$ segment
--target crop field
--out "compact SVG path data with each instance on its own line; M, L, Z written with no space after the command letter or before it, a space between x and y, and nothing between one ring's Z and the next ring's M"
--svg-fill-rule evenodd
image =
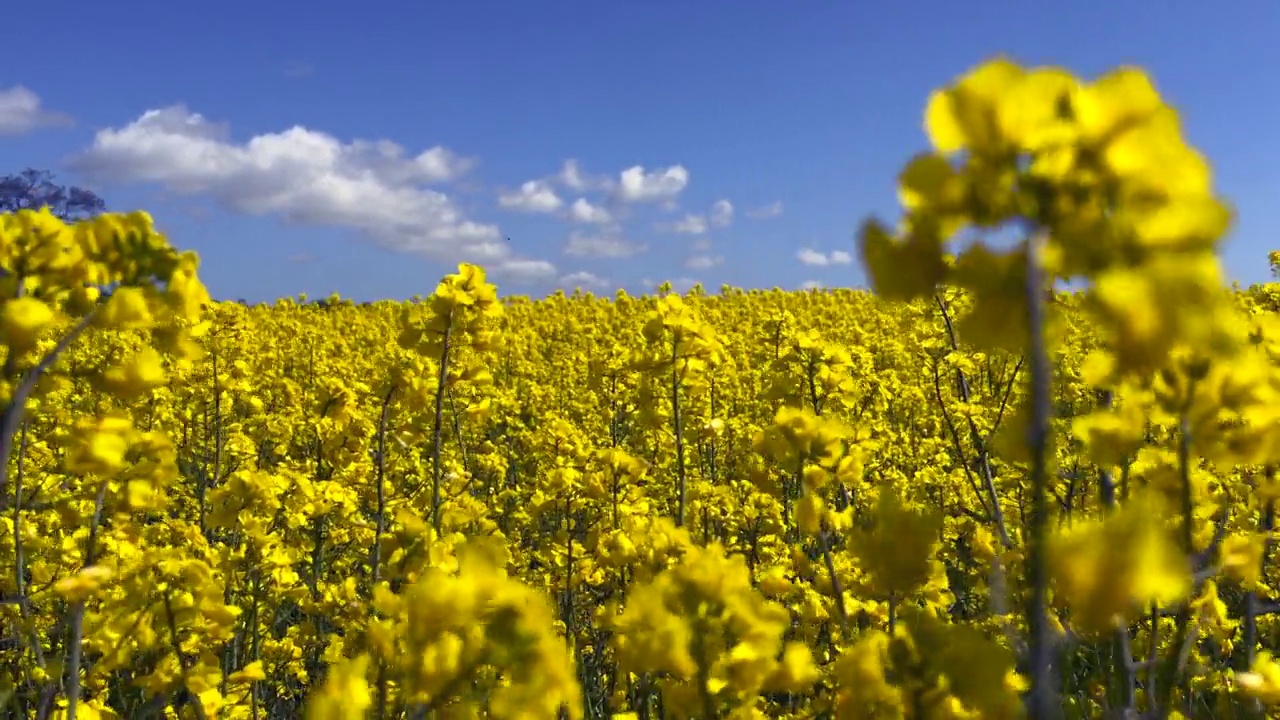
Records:
M1140 71L1125 68L1094 81L993 59L930 97L925 122L935 149L908 161L899 180L904 217L891 225L868 220L857 235L871 290L660 290L653 295L502 297L480 267L464 263L424 297L405 302L289 299L257 305L210 301L193 255L170 247L145 213L109 214L70 225L34 209L0 216L0 549L0 701L10 718L771 718L1266 717L1280 697L1280 599L1272 539L1280 477L1280 285L1228 288L1215 255L1232 213L1213 192L1208 162L1182 142L1177 119ZM1026 240L1009 248L954 239L1012 225ZM1073 279L1078 291L1050 291L1052 280Z

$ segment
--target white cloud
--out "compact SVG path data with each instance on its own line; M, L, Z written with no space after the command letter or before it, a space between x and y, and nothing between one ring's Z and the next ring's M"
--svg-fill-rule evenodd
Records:
M20 135L41 127L54 126L70 126L73 120L66 114L45 109L39 96L24 86L18 85L7 89L0 89L0 135Z
M645 251L646 246L629 241L620 235L615 228L599 234L588 234L577 231L571 232L564 248L564 253L571 256L586 257L621 258L630 257Z
M755 219L764 219L776 217L781 215L783 211L783 204L780 200L776 202L760 207L749 209L745 212L747 217Z
M561 184L570 189L579 192L583 192L591 190L611 190L614 184L609 178L585 173L576 159L569 159L564 162L561 172L555 177Z
M528 284L548 281L556 276L556 268L554 264L543 260L517 259L505 259L494 265L486 266L489 275L497 280L518 284Z
M613 221L612 214L604 207L592 204L583 198L577 198L570 206L568 210L568 217L574 222L594 224L607 224Z
M522 184L518 190L503 193L499 197L499 204L502 208L525 212L540 213L550 213L562 207L563 203L549 183L544 180L532 180Z
M808 280L800 284L800 290L816 290L825 288L825 284L823 282L816 280Z
M584 191L588 185L576 160L571 159L565 161L560 176L561 182L571 189L579 191Z
M691 249L695 252L704 253L709 252L712 246L712 241L708 238L697 238L691 244Z
M124 183L153 182L183 196L208 195L229 211L256 216L275 215L295 224L349 228L388 249L421 254L449 262L467 260L484 263L489 270L512 277L554 276L554 267L544 261L520 259L503 240L497 226L470 221L447 195L423 185L455 179L475 164L442 147L434 147L409 158L402 147L388 140L342 142L328 134L298 126L280 132L261 134L242 143L232 142L228 128L178 105L146 112L124 127L98 131L90 148L71 159L72 167L91 178Z
M673 200L687 187L689 180L689 173L682 165L675 165L662 170L646 172L643 166L637 165L621 171L616 192L617 198L626 203L669 202Z
M706 269L712 268L722 264L724 260L724 256L700 255L696 255L688 258L684 263L685 268L693 270Z
M852 256L849 252L836 250L829 253L825 253L808 248L804 248L797 252L797 257L802 264L813 266L846 265L852 263Z
M709 227L706 217L699 215L690 214L685 216L683 219L669 223L658 223L654 226L659 229L676 233L698 235L706 233Z
M710 223L716 227L727 227L732 223L734 215L734 207L727 199L722 199L717 201L712 205L709 216Z
M829 264L829 260L825 254L821 252L807 248L804 248L797 252L797 257L801 263L806 265L821 266Z
M559 280L559 285L567 287L576 287L602 289L608 286L608 280L589 272L581 271L562 276Z
M701 235L706 233L712 228L721 228L728 227L732 222L734 214L734 206L727 200L722 199L717 201L712 205L708 214L689 214L680 220L667 223L658 223L654 226L660 230L682 234Z

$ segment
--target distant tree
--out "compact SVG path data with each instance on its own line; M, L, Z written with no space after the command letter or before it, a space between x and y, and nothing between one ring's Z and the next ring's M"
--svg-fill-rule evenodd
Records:
M20 173L0 177L0 212L13 212L24 208L37 209L43 206L49 206L52 213L67 222L88 218L105 211L105 201L93 192L74 186L62 186L55 183L52 172L28 168Z

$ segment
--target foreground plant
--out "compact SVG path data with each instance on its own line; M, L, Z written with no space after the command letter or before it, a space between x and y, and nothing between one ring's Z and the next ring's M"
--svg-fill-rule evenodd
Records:
M1176 608L1179 630L1163 671L1142 685L1148 711L1166 713L1185 665L1191 578L1217 550L1201 542L1193 479L1192 449L1209 450L1191 414L1196 401L1193 388L1213 367L1236 364L1244 343L1215 253L1232 215L1214 193L1208 163L1183 140L1177 116L1139 69L1124 68L1087 83L1058 68L1024 68L1002 57L984 64L930 97L924 123L935 150L912 158L899 177L905 216L897 232L871 220L859 238L877 293L903 300L930 297L942 283L961 287L973 297L973 308L958 328L961 338L980 349L1022 351L1028 359L1030 388L1022 417L1026 440L1024 480L1032 510L1018 537L1026 555L1026 576L1018 591L1024 595L1030 715L1039 718L1058 716L1063 707L1056 686L1065 671L1058 663L1062 647L1049 606L1054 586L1069 601L1065 612L1085 629L1118 627L1115 674L1129 687L1120 709L1135 711L1135 660L1128 656L1128 623L1111 620L1146 602L1152 609L1151 664L1157 664L1155 641L1161 608ZM1168 385L1160 410L1144 418L1167 431L1166 441L1177 453L1169 512L1180 519L1182 563L1165 559L1178 544L1153 514L1144 516L1142 529L1106 528L1130 521L1127 513L1102 521L1098 531L1063 540L1056 585L1051 576L1051 492L1056 451L1051 435L1053 382L1049 356L1064 340L1055 330L1051 290L1060 280L1084 283L1084 305L1103 342L1085 380L1114 404L1076 422L1102 431L1081 437L1098 468L1100 491L1114 504L1110 478L1118 465L1127 474L1143 437L1143 426L1130 426L1128 452L1091 452L1138 416L1129 411L1153 381ZM1148 553L1108 572L1089 562L1094 551ZM1022 238L1004 252L980 235L1009 228ZM1270 452L1220 458L1229 462L1274 462ZM1213 414L1231 405L1221 397L1201 410ZM959 251L952 247L976 232L978 239ZM1126 585L1100 585L1129 575ZM1134 542L1108 541L1113 532Z

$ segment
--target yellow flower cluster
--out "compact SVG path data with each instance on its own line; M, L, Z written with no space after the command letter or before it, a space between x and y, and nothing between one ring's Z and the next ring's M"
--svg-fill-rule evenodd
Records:
M145 214L109 215L67 226L45 210L0 215L0 650L0 706L15 717L120 718L751 718L1280 717L1280 576L1273 543L1280 482L1280 284L1224 288L1215 252L1231 214L1213 192L1208 163L1182 140L1176 117L1141 71L1126 68L1091 81L996 58L930 97L924 123L934 149L909 160L899 180L904 216L896 228L869 220L859 239L876 291L672 293L501 299L481 268L463 264L425 299L358 305L337 296L250 306L209 301L193 255L173 250Z

